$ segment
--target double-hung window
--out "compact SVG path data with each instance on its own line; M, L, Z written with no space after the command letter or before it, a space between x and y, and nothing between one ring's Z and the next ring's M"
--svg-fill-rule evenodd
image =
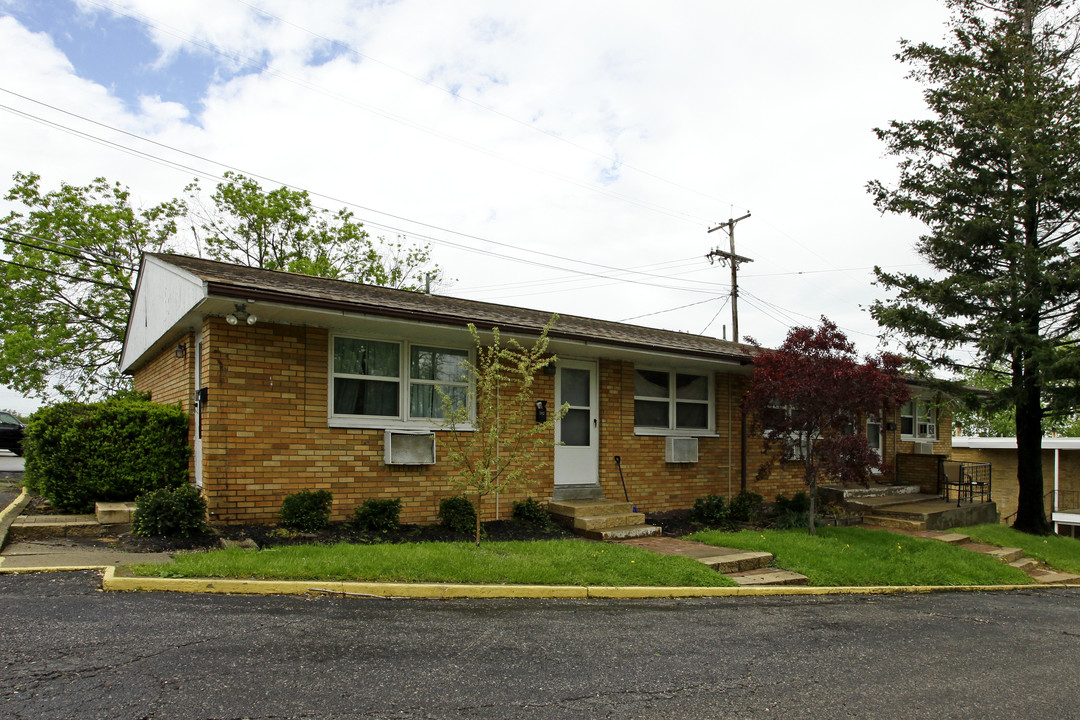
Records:
M925 400L916 398L902 405L900 413L901 419L901 439L920 440L929 440L933 441L937 439L937 429L936 408Z
M330 402L332 419L366 425L431 424L445 416L442 395L448 396L457 407L464 406L467 401L469 385L467 372L463 363L470 358L469 350L391 341L334 336L332 343Z
M634 422L636 431L681 434L698 434L711 432L713 413L712 384L709 375L665 370L634 368Z

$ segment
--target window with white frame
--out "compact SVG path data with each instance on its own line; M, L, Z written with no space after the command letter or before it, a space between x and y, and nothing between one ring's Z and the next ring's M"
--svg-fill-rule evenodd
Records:
M470 356L468 350L382 340L335 336L332 341L331 378L331 416L338 419L353 419L391 423L438 420L445 416L440 392L449 397L455 405L463 406L467 401L469 385L467 372L463 364Z
M901 435L902 439L925 440L937 440L937 416L936 408L926 400L915 398L902 405L900 413L901 421Z
M777 431L788 423L793 411L792 406L773 403L766 408L762 417L763 435L769 431ZM808 446L812 446L817 436L801 440L801 434L793 431L786 436L783 456L783 460L804 460Z
M634 368L634 424L636 430L688 434L712 430L713 406L712 387L709 375L666 370Z

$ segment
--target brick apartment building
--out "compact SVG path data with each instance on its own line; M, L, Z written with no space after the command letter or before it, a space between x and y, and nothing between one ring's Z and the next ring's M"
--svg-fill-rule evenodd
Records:
M435 522L439 500L456 492L451 469L438 455L445 440L435 388L464 399L470 389L461 381L460 360L474 356L467 323L527 342L537 337L551 315L533 310L245 267L177 255L148 254L143 257L120 365L157 402L178 403L191 415L192 475L205 494L213 522L274 521L284 495L306 488L333 491L335 519L344 519L366 498L402 498L405 522ZM552 372L537 379L534 396L551 407L571 406L529 488L486 500L486 517L508 516L511 502L529 495L547 500L590 488L609 498L629 497L642 511L687 508L707 493L734 496L743 485L767 498L803 489L800 462L781 463L766 482L754 479L762 459L761 438L744 437L739 404L752 372L752 347L708 337L561 314L550 332L550 349L558 358ZM885 458L918 454L902 466L909 477L934 473L939 459L950 453L949 413L916 392L916 399L885 421L867 417L863 429Z

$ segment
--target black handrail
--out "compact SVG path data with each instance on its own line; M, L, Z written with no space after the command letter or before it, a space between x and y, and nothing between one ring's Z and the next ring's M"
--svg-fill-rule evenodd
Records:
M1005 517L1001 520L1001 524L1007 524L1009 520L1014 518L1018 515L1019 509L1013 513ZM1045 493L1042 499L1045 506L1046 498L1052 496L1055 492L1053 489Z
M990 502L992 497L992 468L990 463L975 463L962 461L944 460L940 466L938 489L939 495L948 501L951 497L952 491L956 492L957 508L966 500L971 503L977 502Z

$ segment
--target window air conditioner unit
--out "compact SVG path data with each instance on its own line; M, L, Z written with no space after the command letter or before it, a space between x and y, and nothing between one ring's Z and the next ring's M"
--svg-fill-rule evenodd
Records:
M430 432L424 432L393 430L386 430L384 442L384 462L388 465L423 465L435 463L435 434Z
M694 463L698 462L698 438L692 437L667 437L665 440L665 461L669 463Z
M919 454L928 455L933 454L933 443L929 442L916 442L914 445L914 453Z

